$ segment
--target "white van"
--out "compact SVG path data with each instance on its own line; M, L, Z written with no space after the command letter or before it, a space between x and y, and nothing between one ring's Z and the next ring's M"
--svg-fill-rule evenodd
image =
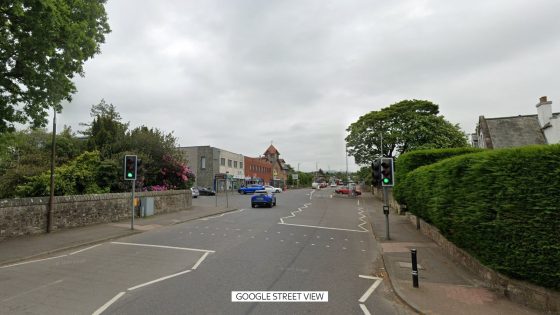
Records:
M319 189L320 187L320 183L314 182L312 184L312 188L315 189Z

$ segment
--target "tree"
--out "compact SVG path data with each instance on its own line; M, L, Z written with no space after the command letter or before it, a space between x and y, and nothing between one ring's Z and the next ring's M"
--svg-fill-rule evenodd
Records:
M80 124L88 127L87 130L80 132L88 138L87 143L88 150L96 150L100 151L102 159L110 158L116 154L126 150L126 139L128 127L128 123L123 123L120 115L113 104L107 104L103 98L98 105L92 105L90 113L93 120L90 124Z
M54 108L60 112L62 100L71 101L71 95L77 91L71 79L77 74L83 75L83 63L100 52L100 44L104 43L106 34L110 32L104 5L106 0L79 1L75 0L13 0L0 2L0 133L14 130L14 123L24 123L31 122L34 128L46 125L47 109Z
M346 138L348 150L348 154L354 156L356 163L361 164L369 164L377 157L382 155L389 157L404 153L411 150L433 148L441 148L464 147L468 146L466 136L457 125L452 124L439 115L439 106L429 101L421 100L404 100L377 111L373 111L362 116L346 129L349 133ZM383 148L380 148L381 134L383 138Z

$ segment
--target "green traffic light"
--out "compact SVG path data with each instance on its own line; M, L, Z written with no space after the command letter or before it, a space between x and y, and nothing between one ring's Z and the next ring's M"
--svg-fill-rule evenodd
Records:
M386 185L387 184L391 181L387 178L384 178L383 181Z
M132 178L133 176L134 175L130 172L128 172L127 175L128 178Z

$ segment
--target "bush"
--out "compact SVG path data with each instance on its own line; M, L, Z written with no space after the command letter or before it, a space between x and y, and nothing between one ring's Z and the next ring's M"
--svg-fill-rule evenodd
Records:
M397 201L402 204L407 203L401 192L401 184L409 173L419 167L432 164L447 158L466 154L482 152L482 149L474 148L452 148L448 149L432 149L411 151L398 157L395 162L395 179L394 196Z
M107 193L110 187L100 188L97 183L99 173L100 157L98 150L93 152L85 152L72 161L62 166L55 169L55 195L71 195ZM49 196L50 192L50 172L48 171L36 176L30 177L28 183L16 187L16 194L21 197Z
M498 271L518 279L530 281L549 288L560 289L560 273L557 268L560 256L560 145L550 145L488 151L449 158L434 164L420 167L406 175L400 186L402 196L406 200L411 211L437 227L448 239L474 256L484 264Z

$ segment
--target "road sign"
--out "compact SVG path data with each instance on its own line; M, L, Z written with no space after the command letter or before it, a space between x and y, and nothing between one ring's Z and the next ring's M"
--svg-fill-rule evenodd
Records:
M227 174L219 173L217 174L216 175L215 173L214 178L218 180L218 179L225 180L227 178Z
M299 175L297 174L292 174L292 179L294 180L298 180L299 178L298 179Z

